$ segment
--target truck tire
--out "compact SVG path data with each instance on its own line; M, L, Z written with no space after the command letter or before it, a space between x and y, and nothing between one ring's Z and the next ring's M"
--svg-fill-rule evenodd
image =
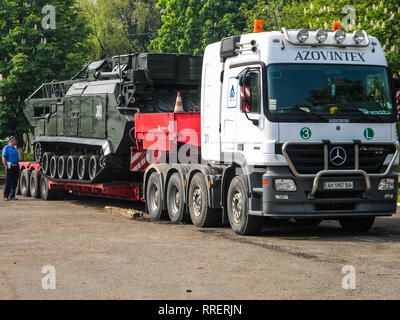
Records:
M86 156L80 156L77 163L77 172L79 180L87 180L88 178L88 171L89 173L88 166L90 157Z
M298 225L303 226L317 226L322 223L322 219L314 218L308 218L306 219L295 219L295 221Z
M341 226L345 231L350 232L366 232L370 230L373 225L375 221L375 217L350 217L346 218L343 218L339 220L339 222Z
M58 160L57 169L58 178L61 179L65 179L67 176L67 165L68 157L64 156L60 156Z
M40 183L40 190L41 198L46 201L48 201L55 200L57 197L57 191L53 190L49 190L48 185L48 179L43 176L41 176Z
M58 176L58 164L59 156L53 156L50 161L50 167L49 171L50 175L53 179L56 179Z
M218 226L221 220L221 216L218 210L211 209L208 205L208 195L206 183L203 174L197 172L194 176L190 184L188 201L189 203L189 210L191 219L193 224L198 227L201 228L215 227Z
M236 234L241 235L253 235L258 234L261 230L264 224L264 217L254 216L249 215L249 210L248 205L249 201L247 189L246 184L246 180L245 176L241 175L235 177L231 182L228 192L227 199L227 211L230 224L232 229Z
M43 154L42 161L42 171L45 175L49 175L50 171L50 162L53 155L52 153L48 152L47 152Z
M30 178L30 193L32 198L36 199L40 198L40 179L41 175L40 174L37 170L33 170L31 173Z
M24 197L29 197L30 195L30 172L26 169L24 169L21 174L20 179L20 183L21 195Z
M168 184L167 191L167 206L169 217L171 221L179 223L187 221L186 209L184 201L184 187L180 177L178 173L174 173L171 177Z
M147 209L150 216L151 220L158 221L166 217L165 210L163 210L162 195L161 181L157 172L153 172L150 177L147 184L146 193Z

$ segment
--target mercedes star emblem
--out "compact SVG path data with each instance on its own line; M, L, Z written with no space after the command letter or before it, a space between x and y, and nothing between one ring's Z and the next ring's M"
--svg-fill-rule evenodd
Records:
M345 150L341 147L334 147L330 152L330 160L332 164L336 166L340 166L344 164L346 162L347 158L347 154Z

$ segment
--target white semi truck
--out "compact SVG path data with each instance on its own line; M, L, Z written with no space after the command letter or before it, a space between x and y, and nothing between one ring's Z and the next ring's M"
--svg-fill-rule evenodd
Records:
M357 31L351 34L344 32L336 22L332 31L290 30L283 28L281 32L262 32L227 38L206 48L203 69L201 115L202 142L201 147L202 158L211 166L220 166L221 184L220 201L232 228L238 234L251 234L260 230L263 217L294 218L300 223L318 224L322 219L336 219L347 230L362 231L369 230L377 216L390 216L396 213L398 175L391 170L398 162L399 151L396 123L395 89L399 89L399 78L394 79L379 41L364 31Z

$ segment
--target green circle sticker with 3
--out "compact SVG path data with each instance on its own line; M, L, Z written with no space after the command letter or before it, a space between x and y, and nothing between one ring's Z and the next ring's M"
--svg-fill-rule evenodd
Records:
M304 139L307 140L311 138L312 134L311 129L310 129L306 127L304 128L302 128L300 132L300 136Z

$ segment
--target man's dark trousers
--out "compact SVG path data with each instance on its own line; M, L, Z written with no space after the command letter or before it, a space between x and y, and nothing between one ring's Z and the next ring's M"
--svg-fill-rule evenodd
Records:
M4 198L15 198L15 194L19 176L19 167L17 166L13 166L9 169L6 169L6 182L4 188Z

